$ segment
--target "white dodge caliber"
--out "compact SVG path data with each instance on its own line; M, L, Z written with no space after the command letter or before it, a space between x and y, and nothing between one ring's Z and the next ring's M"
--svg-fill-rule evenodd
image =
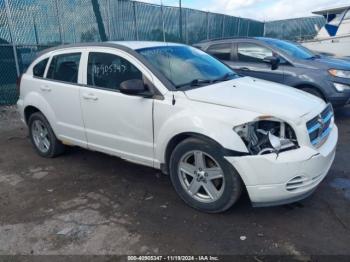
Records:
M65 145L73 145L117 156L130 161L159 169L168 174L177 193L188 205L205 212L221 212L231 207L239 198L245 187L254 206L280 205L300 200L311 194L328 172L334 159L338 135L334 120L332 107L316 97L289 87L248 77L239 76L227 66L204 52L182 44L151 42L111 42L62 46L42 52L19 80L20 94L18 106L23 119L29 128L30 138L38 154L44 157L55 157L63 152Z

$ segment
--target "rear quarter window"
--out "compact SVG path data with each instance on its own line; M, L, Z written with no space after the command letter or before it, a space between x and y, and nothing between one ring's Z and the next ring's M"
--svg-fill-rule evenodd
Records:
M37 63L33 68L33 76L38 77L43 77L44 75L45 70L48 62L48 58L45 59Z

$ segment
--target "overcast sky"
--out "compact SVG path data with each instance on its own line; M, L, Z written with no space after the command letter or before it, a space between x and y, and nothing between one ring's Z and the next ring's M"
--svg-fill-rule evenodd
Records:
M312 11L318 10L327 7L350 5L350 0L182 0L183 7L187 7L207 11L222 13L230 15L250 18L260 20L273 20L293 18L312 15ZM164 5L178 6L178 0L163 0ZM160 4L161 0L145 0L141 2L146 2Z

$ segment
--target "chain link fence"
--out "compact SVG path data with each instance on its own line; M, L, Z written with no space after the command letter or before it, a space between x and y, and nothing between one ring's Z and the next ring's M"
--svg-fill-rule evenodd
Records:
M35 0L0 0L0 105L16 103L17 97L15 85L17 76L21 74L31 62L38 51L49 47L67 43L101 41L124 40L145 40L180 42L191 44L206 39L234 36L263 36L264 23L258 21L190 9L156 5L136 1L116 0Z
M124 40L145 40L179 42L191 44L207 39L240 36L267 36L293 40L297 40L314 36L316 31L315 23L320 28L324 23L324 19L320 17L274 21L265 23L254 20L185 8L171 7L145 3L136 1L117 0L0 0L0 105L16 103L17 95L15 84L16 79L28 66L40 50L62 44L80 42Z

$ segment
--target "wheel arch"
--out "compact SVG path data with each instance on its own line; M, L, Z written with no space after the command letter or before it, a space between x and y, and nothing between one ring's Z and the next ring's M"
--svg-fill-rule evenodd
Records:
M55 133L56 129L57 131L56 124L56 120L55 122L56 117L55 113L44 97L43 98L40 94L33 92L32 92L25 96L23 109L24 119L28 126L28 122L29 118L32 113L39 112L43 114L51 126Z
M30 105L29 105L24 108L24 119L26 124L28 125L28 123L30 116L34 113L38 112L42 113L37 107Z
M309 88L314 89L322 95L322 98L326 101L328 101L326 97L325 92L318 86L314 84L310 83L299 83L293 86L294 87L298 89L301 90L304 88Z
M164 160L162 164L161 163L161 168L162 172L168 174L169 170L169 165L171 154L178 144L185 140L189 138L196 138L211 144L222 150L224 155L229 155L233 156L244 155L245 153L240 152L225 148L224 146L214 139L206 135L200 133L192 132L184 132L177 134L170 139L167 144L164 153Z

